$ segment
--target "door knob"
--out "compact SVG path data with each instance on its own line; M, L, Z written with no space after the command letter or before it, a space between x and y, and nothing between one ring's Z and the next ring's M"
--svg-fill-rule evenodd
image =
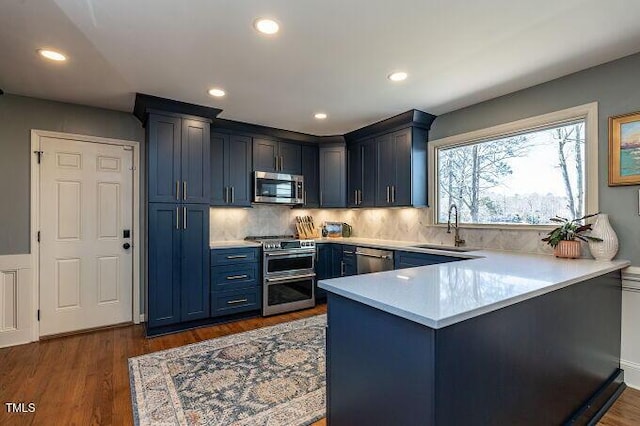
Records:
M126 250L130 248L131 247L130 243L126 242L128 243L124 243L123 246L123 248Z

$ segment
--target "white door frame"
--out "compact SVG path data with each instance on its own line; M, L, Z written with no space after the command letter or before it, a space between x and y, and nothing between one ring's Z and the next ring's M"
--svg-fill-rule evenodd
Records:
M39 150L41 138L46 137L71 140L92 143L96 143L132 147L133 151L133 245L133 277L132 317L135 324L140 324L140 263L142 247L141 242L142 231L140 224L140 143L136 141L107 138L33 129L31 133L31 214L30 228L31 236L32 281L33 299L32 304L34 319L36 318L39 307L39 266L40 262L39 245L37 234L40 227L39 219L40 215L40 168L38 162L38 157L34 152ZM32 341L39 341L39 322L35 319L32 334Z

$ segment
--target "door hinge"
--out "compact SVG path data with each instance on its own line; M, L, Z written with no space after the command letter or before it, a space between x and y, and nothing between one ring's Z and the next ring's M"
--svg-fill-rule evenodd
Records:
M39 230L37 233L37 242L40 242L41 240L41 233Z
M38 308L37 313L37 321L40 321L40 311Z
M42 157L43 153L43 151L34 151L34 152L37 156L37 160L38 164L41 164Z

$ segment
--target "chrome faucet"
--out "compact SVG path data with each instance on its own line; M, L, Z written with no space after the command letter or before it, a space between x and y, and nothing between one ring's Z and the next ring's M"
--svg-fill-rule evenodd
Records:
M458 209L456 204L451 204L449 209L448 216L448 220L447 233L451 233L451 226L452 228L451 219L451 214L453 209L455 209L455 223L454 227L455 231L454 236L454 247L458 247L464 244L465 240L461 239L459 235L459 226Z

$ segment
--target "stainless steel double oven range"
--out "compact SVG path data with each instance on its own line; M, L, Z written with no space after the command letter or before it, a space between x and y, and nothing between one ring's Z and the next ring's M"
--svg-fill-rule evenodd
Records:
M262 314L266 316L315 306L315 242L311 240L302 240L296 239L292 236L269 236L267 237L247 237L246 239L261 243L263 251L263 295Z

